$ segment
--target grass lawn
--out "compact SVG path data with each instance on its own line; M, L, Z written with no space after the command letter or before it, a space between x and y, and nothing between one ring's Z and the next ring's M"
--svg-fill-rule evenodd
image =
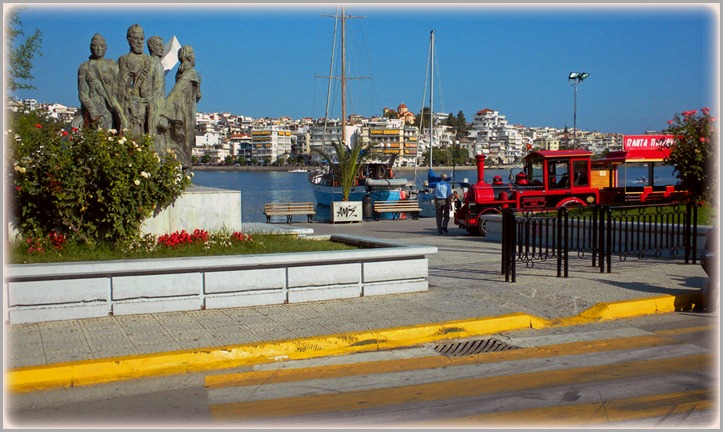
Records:
M60 250L48 244L39 251L35 250L29 253L29 245L27 241L19 240L12 241L6 249L6 264L22 264L60 262L94 261L205 256L259 254L291 253L345 250L353 250L357 247L333 241L300 238L294 235L264 234L254 234L251 240L236 241L225 236L211 234L207 241L179 244L172 246L159 245L156 240L135 244L132 248L121 250L106 244L99 244L93 247L66 242Z

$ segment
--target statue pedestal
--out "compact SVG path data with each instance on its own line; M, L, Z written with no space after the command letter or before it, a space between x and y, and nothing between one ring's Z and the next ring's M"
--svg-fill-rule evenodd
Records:
M196 229L201 229L211 232L225 230L233 232L242 230L241 211L241 191L203 187L190 185L174 203L155 216L144 221L141 229L142 233L147 234L161 235L183 230L191 232Z

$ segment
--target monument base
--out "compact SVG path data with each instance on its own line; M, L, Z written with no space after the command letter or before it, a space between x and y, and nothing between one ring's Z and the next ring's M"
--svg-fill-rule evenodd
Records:
M242 231L241 198L241 191L203 187L191 184L173 204L162 211L157 215L144 221L141 229L142 233L147 234L161 235L183 230L190 232L196 229L201 229L211 232L226 230L231 231Z

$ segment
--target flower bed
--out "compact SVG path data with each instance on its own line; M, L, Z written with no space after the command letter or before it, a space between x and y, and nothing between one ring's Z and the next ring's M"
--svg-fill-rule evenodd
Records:
M359 245L365 245L365 249L340 251L218 256L65 263L11 265L5 267L6 319L11 324L132 314L196 310L311 301L422 291L428 290L428 262L426 255L438 252L434 246L413 246L372 238L335 234L330 240Z

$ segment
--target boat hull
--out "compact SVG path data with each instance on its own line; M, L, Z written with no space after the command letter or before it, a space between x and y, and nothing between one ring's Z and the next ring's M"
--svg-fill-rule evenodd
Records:
M419 217L436 217L436 213L434 201L434 192L433 190L429 192L423 191L418 192L418 201L420 209Z
M371 197L372 202L381 201L395 201L400 199L401 187L387 188L379 188L371 186L355 186L350 191L348 201L362 201L367 194ZM340 187L336 187L321 185L312 185L313 190L317 205L331 207L331 203L335 201L342 201L343 197L342 192Z
M343 195L340 187L336 187L324 185L312 184L313 191L317 205L328 207L331 207L331 203L335 201L343 201ZM366 186L355 186L350 191L348 201L362 201L367 192Z

